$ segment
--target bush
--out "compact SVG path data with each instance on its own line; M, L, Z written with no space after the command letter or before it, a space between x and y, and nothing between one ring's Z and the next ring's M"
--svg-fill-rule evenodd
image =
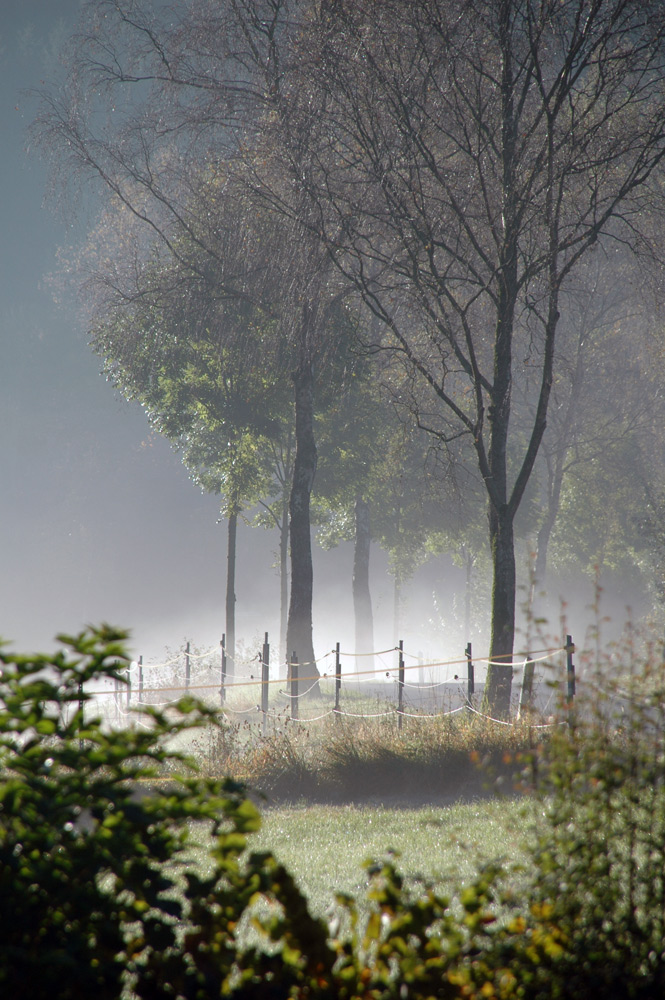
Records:
M184 870L191 821L205 821L217 836L218 846L244 843L244 834L258 826L258 815L237 784L200 778L183 756L167 749L166 742L188 726L215 725L214 716L195 703L182 701L173 717L144 709L145 728L106 731L100 718L87 717L85 686L116 681L127 661L122 643L126 635L106 627L61 639L67 649L50 656L1 658L0 774L0 987L15 997L117 998L128 983L145 996L173 955L184 955L180 923L193 908L195 879ZM161 790L149 783L169 764L181 772ZM180 890L182 874L186 880L184 900Z
M600 695L586 721L555 736L540 767L540 791L546 811L545 822L534 843L521 918L514 925L520 932L510 943L525 997L652 998L665 995L665 787L665 708L661 691L619 702Z
M623 729L602 718L557 736L543 753L524 761L530 782L536 774L546 820L532 846L530 867L518 874L490 865L452 902L433 886L423 885L416 895L406 892L394 858L370 866L369 915L361 918L354 899L340 896L337 926L313 917L293 878L270 853L247 852L247 836L259 825L259 815L238 783L199 775L193 762L168 747L186 727L217 727L215 713L188 699L166 715L143 706L140 727L113 731L88 712L87 688L116 681L126 661L122 633L106 627L61 640L65 649L50 657L0 657L0 988L11 998L212 998L427 998L488 997L651 998L665 994L665 810L661 702L655 694L645 710L625 712ZM203 830L211 843L209 873L194 868L187 858L193 830Z

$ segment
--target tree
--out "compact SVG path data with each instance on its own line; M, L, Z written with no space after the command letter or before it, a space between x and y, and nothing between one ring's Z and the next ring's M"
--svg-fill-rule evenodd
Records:
M284 470L276 463L280 442L291 434L292 414L287 389L278 367L278 339L269 332L276 322L261 307L262 283L255 279L253 298L239 291L254 276L249 253L243 264L247 274L241 284L242 256L234 239L233 260L239 293L224 294L224 273L216 258L201 262L200 247L190 239L180 239L177 258L152 242L146 250L142 236L123 207L108 210L90 235L77 263L87 276L82 287L93 349L104 359L104 372L127 399L141 403L153 427L178 447L194 481L205 490L222 496L221 513L227 520L226 655L231 673L235 663L235 586L237 522L243 511L268 497ZM231 262L231 248L217 245L217 256L228 267ZM228 236L232 228L229 219L219 232Z
M661 3L625 0L417 0L377 4L358 1L322 5L312 24L290 87L293 119L311 119L307 108L324 107L315 127L310 124L308 154L300 172L316 210L311 217L341 272L357 288L386 331L386 337L423 387L418 421L443 443L462 436L473 453L486 490L494 578L487 702L493 713L506 714L510 699L516 587L514 523L542 443L555 371L556 339L566 285L587 254L599 245L651 251L640 231L640 215L661 205L656 179L665 150L665 10ZM512 394L529 355L530 424L515 425Z
M331 548L343 540L354 540L352 583L356 656L369 656L374 650L373 608L370 587L370 563L372 510L376 501L374 471L385 433L386 423L395 418L378 391L368 360L356 355L352 361L351 369L332 394L323 419L318 422L317 429L321 452L314 502L315 516L318 526L317 539L324 548ZM372 663L368 660L367 669L372 669Z
M326 357L335 350L334 317L339 291L327 255L305 220L307 205L296 188L288 191L289 211L284 211L272 195L294 188L270 150L274 122L271 107L280 91L281 71L277 53L291 45L288 21L279 26L285 5L259 2L244 5L192 3L165 16L150 3L116 0L95 0L86 7L79 33L72 39L66 85L62 90L45 92L34 132L70 176L96 178L110 198L121 204L143 228L140 261L156 247L205 281L214 273L219 282L214 299L268 303L280 339L280 371L288 370L292 382L295 416L295 449L289 508L292 574L287 643L302 662L314 661L312 634L312 571L309 506L317 459L313 430L315 370L323 370ZM271 198L265 198L262 170L271 170ZM248 230L255 238L247 249L245 237ZM260 246L257 259L247 257ZM233 245L238 233L241 252Z

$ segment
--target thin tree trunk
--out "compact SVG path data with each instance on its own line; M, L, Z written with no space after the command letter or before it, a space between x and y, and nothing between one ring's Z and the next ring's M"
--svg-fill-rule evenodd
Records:
M295 652L305 676L319 676L314 660L312 621L313 572L312 561L310 513L310 499L317 463L317 451L313 429L313 377L311 364L303 363L293 375L295 394L295 412L296 446L293 479L289 505L291 562L291 590L287 631L287 654L289 659Z
M538 531L536 547L536 557L534 571L534 604L538 601L538 591L545 586L547 570L547 558L549 542L558 511L558 503L555 508L551 507L548 512Z
M509 715L513 667L512 661L515 625L516 573L514 548L513 517L505 507L498 512L492 509L490 513L490 535L493 569L492 611L490 653L491 664L488 668L484 702L485 708L498 718L503 719Z
M397 570L394 577L393 606L393 640L396 648L400 638L402 589L401 579L399 570Z
M226 595L226 642L227 672L232 676L235 672L235 605L236 601L235 588L236 556L237 526L237 512L229 514L227 530L227 572Z
M280 528L280 542L279 546L280 560L279 564L280 582L280 659L279 676L283 678L287 676L286 664L287 660L287 631L288 609L288 571L289 509L288 499L284 499Z
M470 642L471 620L471 607L473 576L473 570L475 559L470 549L467 549L465 555L465 566L466 570L465 587L464 616L464 643Z
M369 503L357 496L355 504L355 536L353 578L353 591L355 626L355 651L357 655L372 653L374 644L373 631L373 614L369 578L370 552L370 512ZM373 657L368 657L363 669L374 669Z
M512 38L510 28L511 5L503 0L497 11L502 54L501 77L501 119L503 244L500 253L501 267L498 284L497 319L494 348L494 368L489 417L491 428L489 456L489 476L486 482L489 494L489 530L493 569L490 655L484 699L485 710L501 718L508 716L511 694L515 607L515 563L513 537L514 510L518 507L520 497L516 497L512 510L508 503L508 434L511 408L513 331L517 293L518 227L516 220L515 154L516 135L514 101Z
M545 586L546 580L548 547L551 535L559 512L562 488L565 471L565 462L568 449L568 441L570 437L583 377L583 372L580 354L578 351L578 361L570 392L570 397L564 419L561 435L562 440L555 452L555 461L548 460L547 507L537 536L536 557L534 572L534 604L537 600L538 591Z

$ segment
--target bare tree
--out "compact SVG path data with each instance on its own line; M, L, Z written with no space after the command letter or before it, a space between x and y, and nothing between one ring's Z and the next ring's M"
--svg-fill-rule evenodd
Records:
M508 710L511 687L516 585L514 523L543 439L555 370L556 340L566 284L588 252L599 243L650 252L641 232L641 216L659 205L660 164L665 154L665 7L655 0L390 0L379 5L365 0L323 4L313 21L292 88L294 118L312 105L322 108L300 176L318 212L311 214L337 265L379 319L391 343L422 384L420 423L444 443L462 434L473 451L486 490L493 573L491 660L486 691L488 707L503 716ZM517 424L513 410L513 388L528 354L530 368L531 420Z

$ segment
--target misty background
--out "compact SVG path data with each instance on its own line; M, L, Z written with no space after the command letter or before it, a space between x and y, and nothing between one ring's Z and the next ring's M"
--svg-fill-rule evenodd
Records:
M57 198L47 196L46 167L27 148L26 132L36 105L28 91L57 77L59 47L74 28L80 3L74 0L3 0L0 17L0 45L2 154L0 348L0 394L3 418L0 424L2 559L0 634L20 651L50 648L56 633L103 621L132 629L132 651L152 659L190 639L202 649L219 643L224 627L226 531L219 519L219 498L201 493L168 443L152 432L140 407L126 403L106 382L77 317L76 301L65 292L57 303L49 276L58 271L57 250L80 241L84 222L58 211ZM436 557L419 570L407 588L402 633L408 648L435 659L460 656L467 638L481 656L489 639L479 616L471 636L463 637L459 625L464 575L447 557ZM275 645L278 641L279 583L276 567L277 533L240 525L238 542L237 635L251 647L268 630ZM314 642L319 656L337 641L352 648L351 542L327 552L315 545ZM385 555L375 545L371 554L376 648L392 646L392 584ZM581 636L588 626L593 587L588 579L566 589L568 628ZM607 599L610 613L622 617L625 604L635 605L635 597L619 589ZM558 631L558 595L551 595L552 630ZM488 580L480 580L478 592L487 591Z

